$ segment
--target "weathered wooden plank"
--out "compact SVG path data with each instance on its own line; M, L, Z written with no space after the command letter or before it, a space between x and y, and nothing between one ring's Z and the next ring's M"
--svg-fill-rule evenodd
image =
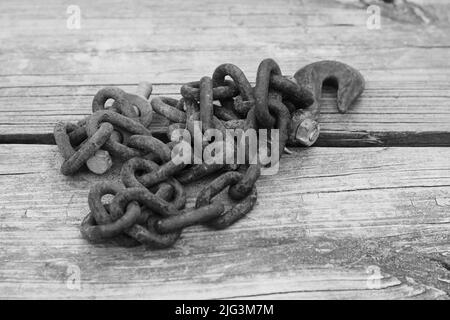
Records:
M298 2L290 1L212 2L200 10L192 1L158 3L154 1L136 3L136 7L108 1L108 6L82 1L78 3L82 13L82 26L80 30L66 29L65 5L61 4L54 6L31 6L17 11L16 16L8 4L4 11L9 14L2 20L4 24L1 62L5 62L2 72L2 81L14 83L18 79L22 85L77 83L130 83L135 75L148 75L156 82L188 81L210 73L212 68L224 61L235 62L253 77L259 59L255 59L255 52L262 57L271 56L279 60L284 73L292 73L304 64L322 58L331 58L350 61L359 69L385 71L400 69L420 69L425 66L439 68L448 67L448 40L446 36L449 25L449 18L441 13L448 11L448 3L427 2L423 8L436 18L424 24L405 23L395 19L382 17L382 30L371 30L366 27L367 17L366 6L353 1L338 5L335 1L314 1ZM434 59L425 59L431 55Z
M386 145L391 146L450 145L450 114L448 103L447 89L418 88L417 84L404 89L390 90L369 87L353 108L346 114L338 114L334 94L330 91L324 92L323 109L320 119L322 133L318 142L318 146L369 146ZM86 87L45 87L0 89L0 104L5 105L0 112L0 141L12 143L54 143L52 135L54 124L58 121L76 121L91 113L91 99L102 86L88 86ZM178 90L181 84L169 84L167 85L155 85L155 95L163 95L179 98ZM166 122L156 115L152 128L157 132L164 132ZM121 87L134 93L135 85Z
M347 146L450 145L450 114L447 107L450 94L450 75L448 33L450 25L448 15L449 3L444 1L409 1L404 7L378 3L382 8L381 30L371 30L366 27L368 15L366 8L370 1L289 1L213 1L200 8L193 1L139 1L131 5L116 1L101 2L79 1L82 21L80 30L66 29L66 5L58 3L40 5L4 1L1 5L3 14L1 20L0 37L2 44L0 79L0 143L52 143L51 134L53 123L59 120L76 120L89 113L90 100L97 90L105 85L118 85L131 89L139 80L149 80L156 84L155 91L160 94L177 94L182 83L210 74L217 65L224 62L231 62L241 66L252 82L260 59L269 56L277 60L285 74L292 74L303 65L321 59L337 59L351 64L363 73L367 81L367 90L349 115L341 115L336 112L331 95L327 95L321 121L323 130L318 146ZM155 130L161 130L161 123L155 122Z
M218 232L200 226L186 229L180 241L171 250L153 251L141 247L130 249L106 245L91 245L80 237L78 226L87 209L87 191L95 181L117 177L117 165L106 178L84 173L66 178L57 172L62 159L54 146L38 145L2 145L0 149L0 183L6 187L0 195L0 295L4 298L18 297L149 298L230 298L234 297L307 298L446 298L450 290L448 264L450 252L449 212L450 206L450 163L442 160L450 157L450 148L325 148L295 149L293 155L284 155L278 175L261 177L257 185L259 195L257 205L247 217L229 229ZM74 277L73 270L80 270L81 290L71 290L66 282ZM205 181L188 187L188 207L193 207L194 196L203 185Z

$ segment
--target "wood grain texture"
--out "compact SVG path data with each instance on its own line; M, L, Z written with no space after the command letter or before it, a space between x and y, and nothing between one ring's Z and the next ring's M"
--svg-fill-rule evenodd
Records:
M450 157L450 148L326 148L296 149L293 155L284 155L278 175L262 177L258 182L258 201L253 211L237 224L223 231L213 231L201 226L187 228L173 249L154 252L143 247L120 248L111 244L93 245L82 239L78 230L80 221L87 212L87 195L89 187L96 181L117 178L118 163L105 178L83 172L71 178L59 174L61 159L55 146L41 145L0 145L0 183L5 187L0 195L0 297L5 298L21 297L76 298L295 298L370 298L381 299L420 298L447 298L450 291L448 266L450 251L449 213L450 207L450 163L440 159ZM81 290L70 290L66 284L73 276L74 265L81 273ZM187 207L193 207L196 194L205 181L189 186Z
M81 30L66 28L68 2L47 0L39 2L23 1L0 1L0 143L28 143L24 145L0 144L0 293L0 298L162 298L375 299L447 299L450 292L450 147L450 119L449 101L450 95L450 3L446 0L396 0L394 5L374 0L247 0L213 0L202 6L195 0L75 1L81 10ZM109 244L93 245L80 238L79 222L87 212L87 193L93 182L116 178L120 163L106 176L99 177L86 173L67 178L60 174L61 157L53 143L52 130L56 121L76 121L91 113L91 101L97 91L107 85L116 85L133 93L138 82L144 80L154 82L154 94L178 97L181 84L212 74L217 65L228 61L240 66L252 82L260 60L273 57L287 76L303 66L320 59L334 59L346 62L362 72L367 82L366 90L347 115L337 113L332 91L324 92L321 122L322 132L317 145L324 148L294 149L293 155L284 155L278 175L261 177L257 184L259 196L254 210L244 219L229 229L218 232L199 226L186 229L174 248L163 251L122 248ZM381 30L369 30L366 25L369 14L366 10L371 3L381 7ZM205 180L188 187L188 208L193 207L196 195ZM151 128L158 133L164 132L164 123L157 116ZM80 273L80 289L70 284ZM223 195L219 200L230 203Z
M126 3L119 1L76 1L81 10L81 30L66 29L67 4L50 1L40 4L31 4L26 1L2 1L0 27L1 54L0 61L0 143L53 143L51 135L53 124L59 120L77 120L90 113L91 100L96 91L106 85L118 85L133 92L135 84L144 79L155 83L155 94L178 95L180 85L212 73L215 67L224 62L233 62L245 71L250 81L254 81L258 63L267 56L277 60L284 74L292 74L305 64L323 59L336 59L350 64L362 72L367 81L367 89L348 115L337 114L332 94L326 94L321 120L322 134L318 142L320 146L448 146L450 142L450 113L447 106L450 93L449 30L449 3L445 1L410 1L396 6L378 1L294 1L290 0L210 1L207 6L198 6L196 1L153 1ZM382 6L381 30L367 29L367 6L373 3ZM161 123L156 121L153 128L161 131Z

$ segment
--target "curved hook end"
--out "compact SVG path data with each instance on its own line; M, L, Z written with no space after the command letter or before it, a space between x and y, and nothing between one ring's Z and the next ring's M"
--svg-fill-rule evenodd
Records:
M337 61L324 60L310 64L300 69L295 73L294 77L297 81L299 85L303 86L311 90L314 94L315 101L318 102L321 96L323 83L331 81L333 87L337 87L337 106L340 113L345 113L349 108L361 94L364 90L365 86L365 81L361 73L352 67L344 63Z

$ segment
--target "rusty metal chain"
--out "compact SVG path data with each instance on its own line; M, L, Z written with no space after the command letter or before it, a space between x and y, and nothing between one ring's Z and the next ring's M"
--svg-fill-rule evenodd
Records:
M245 134L250 129L257 131L257 142L266 146L276 143L278 156L274 161L279 162L287 143L309 146L316 141L319 128L317 123L320 106L320 95L323 82L328 79L336 80L338 86L339 110L344 112L364 90L364 80L358 72L349 66L338 62L322 61L302 68L292 77L283 76L277 63L271 59L264 59L259 66L256 77L256 84L253 88L242 70L233 64L222 64L215 69L211 77L206 76L197 81L186 83L180 89L181 99L157 96L149 101L153 86L146 82L140 83L135 95L114 87L102 88L94 97L92 104L93 114L75 124L58 122L54 130L55 141L64 159L61 170L64 175L75 175L85 164L93 173L102 174L111 167L113 158L123 162L120 173L121 182L100 182L91 187L88 197L89 213L81 223L81 235L91 242L111 241L115 244L128 247L141 244L156 249L168 248L174 245L180 237L183 229L193 225L201 224L214 229L224 229L247 215L253 208L257 200L256 182L265 168L261 158L261 151L254 151ZM186 185L211 175L216 177L198 193L194 208L186 209ZM241 130L242 135L233 137L244 149L243 162L239 162L236 143L231 150L224 141L216 140L210 129L215 129L225 137L230 129ZM155 113L167 121L167 142L153 136L150 127ZM232 164L221 162L195 162L198 151L202 157L206 150L223 161L230 150L234 152ZM278 141L264 140L259 129L278 130ZM233 206L225 208L223 202L212 199L228 188L228 197L232 200ZM101 199L106 195L112 195L112 200L105 204ZM109 99L114 101L109 108L105 104ZM181 142L185 148L180 149Z

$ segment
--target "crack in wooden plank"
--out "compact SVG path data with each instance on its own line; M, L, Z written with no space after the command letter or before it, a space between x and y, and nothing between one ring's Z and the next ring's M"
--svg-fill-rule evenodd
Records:
M412 147L435 147L450 146L450 132L441 131L419 132L378 132L348 131L334 132L322 132L318 140L314 146L317 147ZM47 133L37 134L33 133L27 134L10 134L0 133L0 143L5 144L41 144L54 145L55 141L52 133ZM152 129L153 136L164 141L168 141L165 127ZM289 147L302 147L297 144L288 144Z

